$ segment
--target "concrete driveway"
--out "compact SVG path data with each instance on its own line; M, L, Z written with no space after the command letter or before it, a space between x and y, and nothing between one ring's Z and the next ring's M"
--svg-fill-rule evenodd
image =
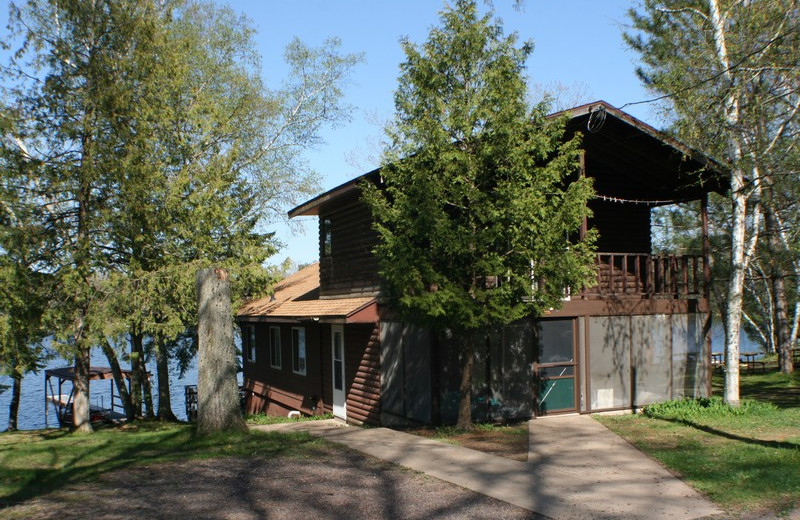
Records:
M572 415L536 419L529 422L530 434L529 461L521 462L385 428L361 428L345 426L335 421L313 421L252 428L279 430L303 430L361 452L440 479L555 519L586 519L637 518L678 520L700 518L723 513L717 507L628 443L588 416Z

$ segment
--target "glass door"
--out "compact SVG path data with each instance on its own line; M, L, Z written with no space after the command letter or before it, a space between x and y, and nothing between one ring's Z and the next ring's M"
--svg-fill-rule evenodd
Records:
M346 419L346 402L345 377L344 339L342 326L338 325L332 325L332 409L333 415L342 419Z
M567 412L576 410L576 381L577 365L575 353L575 320L567 319L563 320L540 320L536 325L535 351L537 360L534 364L534 376L536 384L537 413L541 415L557 412Z

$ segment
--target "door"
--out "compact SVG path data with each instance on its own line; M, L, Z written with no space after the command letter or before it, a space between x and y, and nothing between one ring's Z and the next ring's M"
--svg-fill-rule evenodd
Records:
M344 338L342 325L334 325L332 328L332 409L334 416L346 420L346 403L345 380Z
M536 355L537 361L534 365L534 374L537 392L537 413L541 415L551 413L571 412L576 410L576 378L577 370L575 338L575 320L567 319L563 320L543 320L538 322L536 328Z

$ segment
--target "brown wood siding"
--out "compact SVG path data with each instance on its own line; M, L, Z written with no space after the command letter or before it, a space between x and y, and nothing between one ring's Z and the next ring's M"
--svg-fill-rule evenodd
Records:
M371 227L372 219L368 208L358 197L358 192L336 200L335 206L328 206L321 209L319 219L320 283L320 299L329 298L378 294L379 282L377 261L372 251L377 243L377 235ZM322 222L326 219L331 219L332 240L331 255L325 256L323 249Z
M349 422L377 425L380 424L380 334L379 323L364 325L344 325L345 347L345 369L347 396L346 400L347 416Z
M269 350L269 323L259 323L254 325L256 329L256 362L244 361L243 365L245 389L249 391L246 410L250 413L265 413L275 415L284 415L292 410L299 410L306 414L320 414L324 412L320 405L324 397L324 388L321 384L321 369L325 360L320 358L320 329L325 328L315 324L304 325L306 337L306 375L301 375L293 373L292 362L291 331L294 326L289 324L271 325L280 327L281 347L281 369L270 367ZM317 410L311 410L316 404Z
M599 237L597 243L597 251L603 252L651 254L650 227L650 209L647 205L621 204L597 200L593 200L589 206L593 213L593 218L589 219L588 225L599 232Z

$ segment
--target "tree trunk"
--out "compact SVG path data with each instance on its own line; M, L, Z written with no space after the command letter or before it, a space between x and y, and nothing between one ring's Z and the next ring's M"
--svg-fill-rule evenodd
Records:
M461 351L463 356L461 369L460 398L458 412L458 417L456 426L458 429L467 430L472 429L471 397L472 389L472 374L474 362L474 337L472 333L466 332L461 337L463 347Z
M130 337L131 380L131 401L135 418L142 418L142 365L144 356L142 342L143 339L141 334L131 332Z
M141 375L143 394L144 414L147 419L154 419L155 417L152 394L152 385L147 371L147 367L143 356L141 366L142 373Z
M198 432L202 434L231 430L244 430L246 427L240 410L237 383L229 275L226 270L220 269L201 269L197 274L198 312L199 317L198 328Z
M157 376L158 380L158 401L159 403L157 416L159 420L166 421L178 421L171 407L171 397L169 375L169 358L166 343L163 338L158 337L156 341Z
M736 136L737 127L740 122L739 104L735 91L731 88L725 99L725 120L731 170L731 191L733 224L731 232L731 269L728 283L727 300L725 311L726 330L725 339L725 401L734 406L738 406L740 397L739 384L739 357L741 318L746 260L745 249L747 197L744 184L744 174L741 163L743 156L742 144ZM708 0L709 9L711 16L716 57L724 71L722 79L732 88L734 81L730 72L731 68L728 55L726 36L726 26L718 0Z
M779 365L784 374L793 372L793 363L791 347L785 283L785 273L782 262L784 256L782 243L779 235L780 231L778 219L772 207L768 205L764 212L766 231L768 235L768 242L770 266L770 280L772 287L771 295L773 299L775 336L777 340L776 351L779 357Z
M12 377L13 379L11 400L9 408L9 414L8 431L16 431L18 427L18 415L21 392L22 375L18 372L17 367L12 367L13 373Z
M116 353L107 341L104 341L101 346L111 368L114 381L121 399L126 417L128 421L134 420L135 416L131 400L131 396L125 383Z
M75 358L75 374L73 400L73 427L75 431L89 433L93 431L90 420L89 383L90 355L90 348L80 345L76 347Z

